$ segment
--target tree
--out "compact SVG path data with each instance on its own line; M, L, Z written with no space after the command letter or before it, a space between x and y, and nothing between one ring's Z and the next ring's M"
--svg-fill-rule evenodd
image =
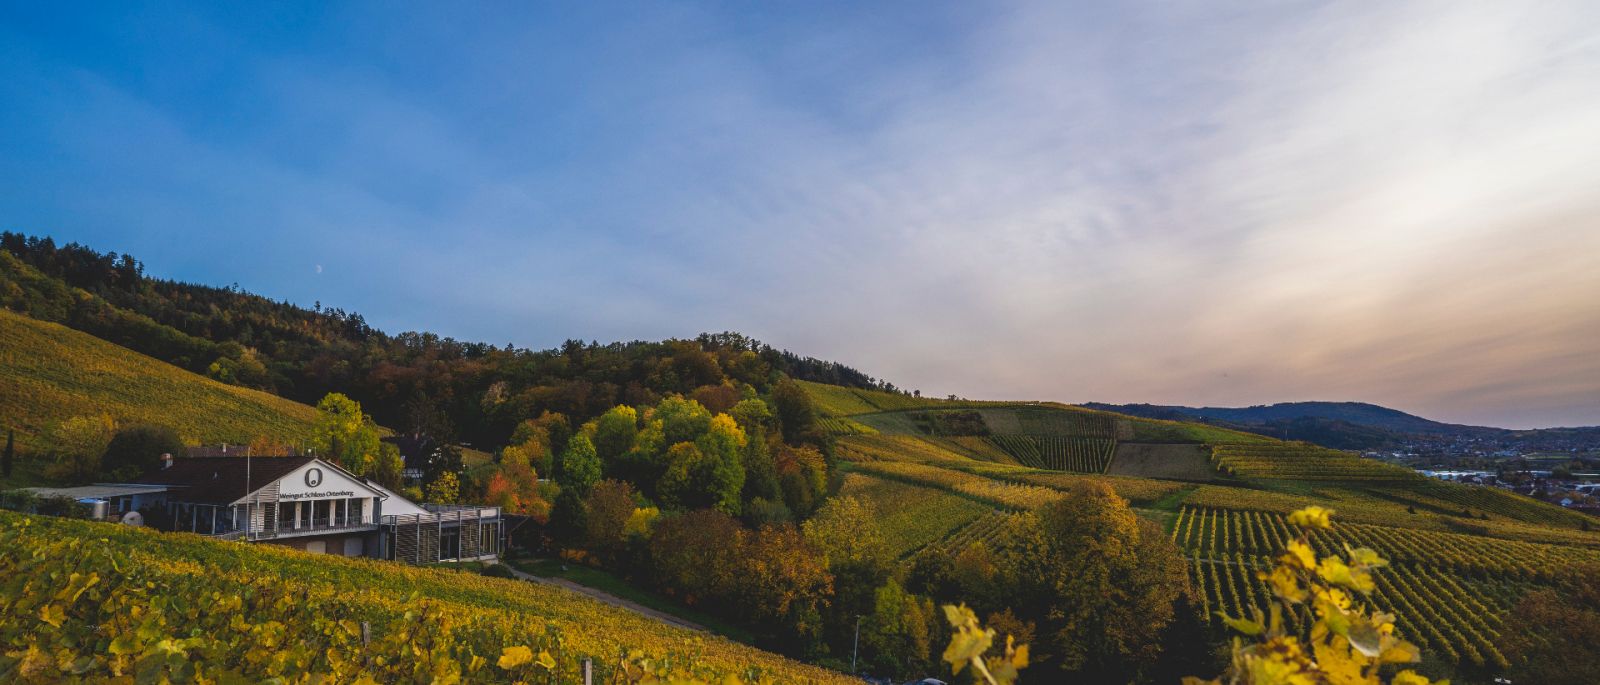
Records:
M893 557L877 522L876 513L870 505L853 497L836 497L831 499L801 526L806 542L821 553L834 579L834 597L828 612L830 643L838 650L847 649L853 637L854 617L872 613L877 590L889 579Z
M1510 663L1513 681L1563 685L1593 682L1594 674L1600 673L1600 646L1594 639L1600 632L1600 587L1593 580L1600 577L1600 565L1586 564L1575 569L1565 587L1559 590L1543 589L1527 593L1514 608L1505 622L1497 645Z
M797 383L789 379L784 379L774 389L772 395L772 404L779 422L784 442L794 444L817 439L821 433L818 423L817 411L808 393Z
M744 544L749 534L736 520L724 513L703 509L663 516L655 523L655 530L647 545L650 559L650 577L667 594L678 597L687 605L726 605L732 600L735 578L744 562Z
M621 559L626 543L625 530L636 509L634 489L627 482L612 480L602 480L593 487L585 502L588 514L586 525L585 546L607 563L616 563Z
M8 430L6 445L4 449L3 457L0 457L0 472L3 472L3 476L8 478L12 475L15 457L14 430Z
M593 441L596 452L606 472L612 475L618 459L634 447L638 431L638 414L634 408L618 404L595 420Z
M711 419L704 434L695 440L695 445L706 458L706 471L697 477L697 486L705 491L704 498L716 509L735 515L739 514L742 501L741 496L745 479L743 460L747 437L731 417L725 414L718 414Z
M588 436L579 433L570 439L560 459L557 480L563 489L572 491L581 498L587 496L588 492L601 477L602 473L601 464L594 445Z
M49 470L49 475L55 478L74 481L87 481L99 476L102 471L102 458L116 430L116 423L108 414L93 416L80 416L70 418L55 427L51 434L51 442L56 447L56 462Z
M460 485L457 476L450 472L444 472L429 484L426 491L425 499L430 502L442 504L449 504L454 503L459 499Z
M891 579L875 591L870 612L861 619L860 648L861 661L871 672L892 674L897 681L932 671L934 666L930 660L932 641L931 627L935 626L935 612L931 602L906 592L898 583Z
M1123 682L1135 680L1159 657L1161 633L1172 618L1174 600L1189 591L1186 567L1177 549L1155 524L1138 517L1108 485L1093 481L1074 482L1063 498L1045 507L1038 516L1024 516L996 545L997 582L1021 619L1038 624L1041 651L1048 651L1060 668L1088 681Z
M742 616L755 626L759 642L772 647L785 647L801 655L814 654L823 633L823 613L833 592L833 580L824 557L806 542L798 529L790 524L764 527L749 537L736 564L734 605L741 608Z
M745 476L743 492L743 498L746 503L759 499L782 504L783 494L775 465L764 429L757 425L746 427L747 438L742 457Z
M824 457L818 450L810 446L793 447L781 445L774 460L783 499L787 507L798 517L803 518L810 515L826 496L827 469Z
M153 424L136 424L118 429L106 447L102 462L102 470L116 480L128 480L160 466L162 454L181 454L184 447L182 440L174 429L168 426Z
M397 446L391 443L385 442L380 443L378 455L367 475L383 487L394 490L402 486L404 463Z
M377 429L370 416L364 414L359 403L340 393L328 393L317 405L319 415L313 430L311 442L320 455L333 460L350 472L363 475L367 474L378 454L380 441Z
M670 396L665 398L656 406L653 418L660 421L664 444L671 445L694 440L708 430L713 415L703 406L692 400L685 399L680 396Z
M692 442L681 442L672 446L666 453L666 469L655 486L661 503L669 509L695 509L709 506L710 502L703 490L696 487L699 476L708 470L705 455Z

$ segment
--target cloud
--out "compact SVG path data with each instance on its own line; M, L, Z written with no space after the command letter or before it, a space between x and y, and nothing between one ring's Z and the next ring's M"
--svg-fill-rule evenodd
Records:
M142 256L157 272L355 310L386 330L426 329L457 337L547 347L567 338L636 340L732 328L938 395L1235 405L1311 398L1376 401L1443 420L1514 425L1600 423L1600 274L1591 258L1600 248L1600 102L1600 8L1588 3L1403 2L1216 6L1163 3L834 8L785 17L663 5L619 19L579 10L457 22L351 8L306 21L304 35L273 36L231 15L207 18L209 81L194 76L191 56L127 46L158 34L118 42L147 79L48 57L19 27L0 54L13 111L0 140L22 153L0 163L16 184L0 193L7 220ZM292 279L280 266L311 250L340 264L324 279ZM149 22L110 21L112 33Z

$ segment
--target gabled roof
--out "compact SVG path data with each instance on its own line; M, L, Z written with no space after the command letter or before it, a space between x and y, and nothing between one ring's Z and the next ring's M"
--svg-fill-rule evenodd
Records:
M171 494L171 499L187 502L224 505L232 503L314 461L314 457L297 456L293 457L211 457L175 459L170 467L149 472L134 481L141 484L166 485L175 489Z

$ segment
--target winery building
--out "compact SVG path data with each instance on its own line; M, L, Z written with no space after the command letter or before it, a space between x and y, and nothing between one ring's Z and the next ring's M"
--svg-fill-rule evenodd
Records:
M318 457L225 457L168 458L162 467L126 485L145 488L144 522L161 529L196 533L225 539L278 544L311 552L397 560L415 564L494 559L503 547L503 527L499 508L464 505L418 504Z

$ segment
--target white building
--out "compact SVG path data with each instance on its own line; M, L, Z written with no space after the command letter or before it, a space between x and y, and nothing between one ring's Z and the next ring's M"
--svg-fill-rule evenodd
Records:
M432 563L438 561L492 559L502 550L502 525L499 508L449 505L419 505L320 458L302 457L204 457L173 460L125 487L162 488L162 496L143 507L147 523L163 529L192 532L224 538L284 545L311 552L402 560L411 563Z

